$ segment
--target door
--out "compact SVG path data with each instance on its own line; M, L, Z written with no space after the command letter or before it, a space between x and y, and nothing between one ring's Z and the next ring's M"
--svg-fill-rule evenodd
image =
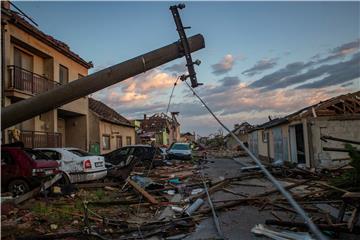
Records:
M305 152L305 148L303 130L303 125L301 124L297 124L296 126L295 124L296 141L297 159L297 163L300 164L304 164L306 163Z
M276 127L273 129L273 133L274 149L274 161L284 161L283 157L283 153L284 149L283 144L282 131L281 127Z
M16 89L32 92L33 92L33 57L30 55L22 51L17 48L14 48L14 65L16 66L14 70L14 75L13 84Z
M5 186L6 186L11 178L15 177L19 174L18 167L15 161L12 157L10 153L11 152L6 151L2 150L4 151L1 151L1 177L2 185Z
M258 131L254 131L251 133L251 137L250 142L249 144L250 150L255 156L258 156Z

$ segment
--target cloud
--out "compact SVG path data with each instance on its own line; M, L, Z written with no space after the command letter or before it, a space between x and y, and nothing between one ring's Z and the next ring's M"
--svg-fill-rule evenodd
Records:
M294 77L293 82L300 82L304 79L306 79L306 75L321 76L326 74L326 76L319 80L312 82L303 84L297 87L298 89L313 88L320 88L339 84L348 82L360 77L360 53L353 56L349 61L343 62L338 63L330 65L325 65L318 68L309 71L305 74L305 77L302 75Z
M223 79L219 80L222 84L222 86L227 87L237 85L241 82L240 81L239 77L235 76L233 77L224 77Z
M250 87L257 88L267 87L278 82L279 81L287 77L289 77L297 74L307 67L314 63L312 62L307 63L301 62L295 62L285 66L285 67L278 70L270 74L266 75L258 80L254 81L250 86Z
M348 89L340 87L324 89L310 89L306 91L299 89L277 89L272 91L264 92L259 89L249 87L243 83L231 87L223 88L222 84L214 85L209 87L198 89L199 94L210 107L215 112L224 116L231 114L246 113L250 116L255 115L259 112L266 111L290 113L306 106L314 104L320 101L345 92L349 90ZM202 106L200 104L195 106L190 103L178 103L177 108L182 110L181 114L190 116L195 115L199 116L203 111L201 110ZM188 99L192 96L191 91L187 97Z
M311 61L305 62L297 62L291 63L280 69L279 69L272 73L266 75L250 84L250 87L257 88L262 88L263 92L280 88L291 87L291 86L301 84L301 86L295 86L298 88L317 88L335 85L349 81L359 76L359 58L357 57L360 46L360 39L351 42L347 43L330 50L328 56L322 58L320 53L315 54L311 59ZM339 62L331 64L321 65L326 62L337 59L346 57L353 54L351 59L345 62ZM243 72L252 74L252 69L259 65L260 61L254 67ZM316 80L315 78L321 78Z
M360 76L360 54L354 54L352 58L348 61L327 65L322 65L316 68L311 69L303 73L283 78L264 87L263 91L268 91L270 90L292 86L298 84L302 85L295 87L299 89L310 88L316 88L332 86L350 81ZM317 80L312 80L317 78L321 78Z
M335 59L342 58L346 56L356 52L360 47L360 39L359 39L352 42L346 43L342 45L332 49L329 53L330 53L330 55L322 59L319 59L317 63L323 63L329 61L331 61Z
M273 58L271 59L263 59L259 61L252 67L242 72L242 74L244 74L248 76L253 76L257 74L261 73L265 70L273 68L277 64L278 58Z
M177 63L179 64L174 64L170 66L164 68L164 70L175 73L179 74L183 74L183 73L187 72L186 64L184 63Z
M149 110L150 112L155 111L165 111L166 103L160 100L161 96L168 93L168 91L173 85L176 80L176 78L158 69L154 69L128 79L118 84L113 85L94 94L93 97L107 104L122 114L128 114L133 117L143 113L144 111Z
M216 75L220 75L224 74L228 72L232 69L234 64L235 64L235 59L231 54L227 54L221 61L211 66L213 70L212 73Z

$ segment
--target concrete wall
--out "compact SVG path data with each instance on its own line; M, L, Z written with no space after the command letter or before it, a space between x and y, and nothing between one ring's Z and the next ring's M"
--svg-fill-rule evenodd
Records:
M96 143L100 144L101 143L100 134L100 121L98 117L90 110L89 113L89 144L94 144Z
M84 150L88 150L88 120L87 116L81 116L77 117L65 118L65 129L66 133L65 140L65 147L74 147L79 148Z
M333 120L329 117L314 118L309 119L309 124L311 132L312 149L314 162L316 168L335 168L343 165L347 163L349 158L348 153L337 152L323 151L323 147L344 148L344 143L330 140L327 140L327 142L321 141L320 138L323 135L328 135L334 137L346 139L359 141L360 137L360 120Z
M99 136L100 148L101 154L102 154L113 151L113 150L117 149L116 142L116 137L121 135L122 139L123 146L126 146L126 137L131 137L131 145L135 144L135 128L121 125L119 125L100 120L99 123ZM105 135L110 135L110 149L108 150L103 149L102 140L102 136ZM90 128L91 130L95 129L95 126L91 127ZM91 123L90 125L91 125L95 123Z

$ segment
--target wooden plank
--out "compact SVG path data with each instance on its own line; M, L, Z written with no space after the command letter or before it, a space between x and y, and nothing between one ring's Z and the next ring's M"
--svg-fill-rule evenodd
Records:
M143 196L150 202L154 204L158 204L158 201L151 195L142 188L135 182L129 179L126 181L137 191Z
M15 204L18 204L31 198L35 196L42 191L43 191L50 187L55 183L62 178L62 174L60 173L56 175L51 179L46 182L41 186L36 188L31 191L24 194L16 198L14 201Z

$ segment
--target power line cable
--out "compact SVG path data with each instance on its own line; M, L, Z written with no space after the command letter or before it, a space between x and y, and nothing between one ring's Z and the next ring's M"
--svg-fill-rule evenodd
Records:
M289 203L295 210L305 221L309 228L316 237L321 240L327 240L327 239L318 228L307 215L305 211L301 207L294 199L289 192L284 189L284 188L272 175L262 164L258 158L252 153L236 135L225 126L202 99L188 83L185 79L186 84L193 93L200 101L220 125L229 133L250 156L260 168L267 177L272 183L287 200Z
M169 100L166 112L166 116L168 113L169 109L172 97L173 97L174 90L180 77L177 77L177 78L172 89L172 90Z

